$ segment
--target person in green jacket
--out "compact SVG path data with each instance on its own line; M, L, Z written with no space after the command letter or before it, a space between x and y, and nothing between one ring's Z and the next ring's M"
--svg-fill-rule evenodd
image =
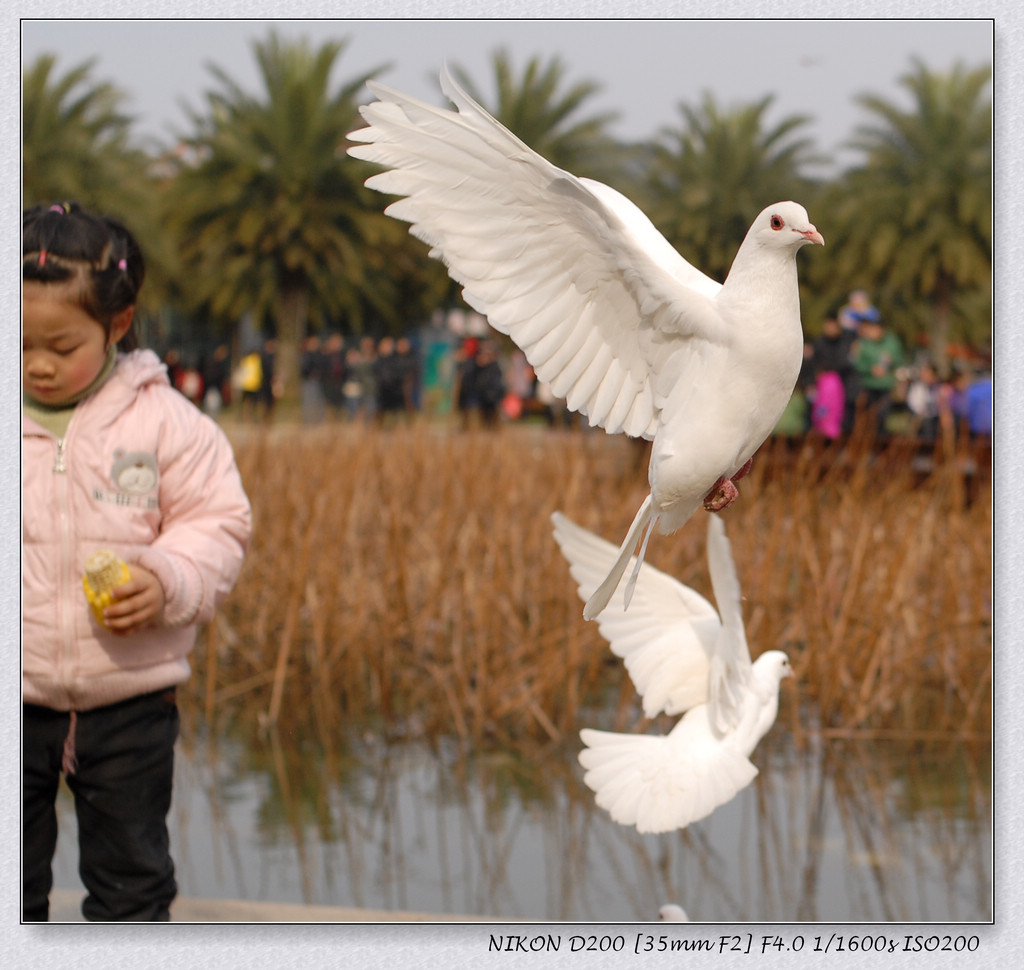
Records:
M884 431L886 418L892 406L892 396L897 380L896 371L904 364L904 354L899 338L886 327L882 319L878 317L874 319L861 319L858 329L858 336L853 348L853 363L859 389L858 408L876 412L878 432Z

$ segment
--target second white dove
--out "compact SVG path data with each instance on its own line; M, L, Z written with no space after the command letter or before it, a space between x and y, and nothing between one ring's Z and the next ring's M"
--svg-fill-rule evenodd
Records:
M650 565L640 574L631 611L607 610L598 617L599 627L615 654L622 658L642 699L645 715L685 713L668 735L626 734L584 729L580 733L585 747L579 756L585 782L595 793L597 803L618 823L635 826L642 833L660 833L682 828L706 816L732 798L758 774L749 756L776 719L780 684L792 672L787 656L779 650L769 650L751 662L742 620L740 585L721 518L712 516L708 526L708 559L717 613L703 597ZM604 574L616 548L560 514L554 513L555 535L583 598L590 596L596 577Z

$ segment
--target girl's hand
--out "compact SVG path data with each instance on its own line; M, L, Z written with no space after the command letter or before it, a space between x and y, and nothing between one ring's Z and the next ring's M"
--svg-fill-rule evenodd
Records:
M165 596L162 586L156 576L136 563L129 565L132 577L125 583L111 591L114 601L104 611L105 624L111 632L123 635L133 633L148 627L162 625L165 602Z

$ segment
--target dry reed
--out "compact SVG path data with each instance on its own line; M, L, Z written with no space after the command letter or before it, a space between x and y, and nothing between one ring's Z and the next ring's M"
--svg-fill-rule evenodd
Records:
M582 724L604 722L627 728L639 719L634 694L593 624L586 623L568 571L551 536L549 515L555 508L617 543L646 491L646 453L637 443L603 434L554 432L532 427L466 432L423 426L382 429L332 425L231 429L240 468L254 508L254 540L236 590L196 649L195 697L212 723L257 704L264 724L309 718L324 739L341 725L366 723L395 736L453 736L470 743L572 738ZM797 704L788 689L782 717L797 736L810 725L833 734L988 735L991 709L991 497L983 474L980 487L966 488L962 456L938 449L931 474L916 474L907 449L854 443L843 449L776 442L762 449L735 505L724 512L745 596L744 610L752 653L782 647L795 663ZM705 513L700 513L677 534L652 540L649 561L710 596L704 555Z

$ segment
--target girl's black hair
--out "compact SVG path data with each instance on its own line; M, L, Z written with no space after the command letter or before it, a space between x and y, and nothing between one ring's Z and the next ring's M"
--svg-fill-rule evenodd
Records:
M66 284L72 287L71 297L109 333L114 317L129 306L135 306L145 275L145 261L136 240L122 223L113 218L87 212L75 203L65 203L50 205L38 205L23 211L23 280L57 285ZM128 351L139 346L134 318L132 325L117 344L121 350Z

